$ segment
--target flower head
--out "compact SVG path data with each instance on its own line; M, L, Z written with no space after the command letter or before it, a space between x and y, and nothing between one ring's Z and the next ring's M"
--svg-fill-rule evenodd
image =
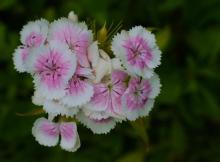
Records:
M130 79L128 87L123 95L122 100L122 105L123 111L127 119L132 120L134 120L138 118L139 117L147 116L152 108L153 106L155 97L159 94L160 88L160 82L158 77L155 73L154 76L150 79L142 79L138 77L134 77Z
M49 24L47 20L43 19L39 19L41 20L32 21L25 25L20 33L21 37L21 40L22 44L27 46L28 47L38 47L44 44L47 38L48 32L48 28Z
M56 99L64 96L65 92L65 87L69 79L71 78L75 71L76 67L76 60L75 55L71 53L71 52L65 44L59 43L52 41L47 46L43 46L34 50L32 54L28 59L28 65L27 63L28 68L34 76L34 77L36 88L43 92L42 94L47 98L50 99Z
M85 109L96 112L104 112L108 114L109 116L118 117L122 117L121 104L121 97L126 89L125 79L126 80L127 79L127 75L125 72L117 70L119 71L113 71L110 81L103 83L98 83L94 85L94 94L89 103L85 105Z
M160 58L161 52L156 44L155 38L153 34L144 28L140 26L137 26L128 31L123 31L115 36L112 43L112 49L115 55L121 59L125 67L128 71L129 73L144 77L145 78L150 78L153 74L153 68L157 67L160 63Z

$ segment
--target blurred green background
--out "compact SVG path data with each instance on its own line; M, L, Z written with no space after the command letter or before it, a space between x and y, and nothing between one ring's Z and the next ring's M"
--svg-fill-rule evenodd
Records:
M47 0L0 0L0 162L115 162L220 162L220 108L219 104L220 96L220 71L220 0L119 0ZM157 98L155 106L148 119L140 120L134 123L121 123L110 133L106 135L93 135L90 130L79 125L79 132L82 144L81 148L76 153L69 153L62 150L58 147L50 148L40 146L31 135L32 124L37 117L18 117L15 112L26 112L35 108L31 101L33 86L29 75L17 73L13 68L12 57L13 51L19 43L19 32L24 24L31 20L43 17L49 20L67 15L73 9L79 16L80 20L95 19L100 27L106 20L107 24L123 20L123 28L128 29L138 24L148 27L155 27L159 45L163 51L162 58L162 65L156 70L159 74L163 85L161 95ZM149 140L150 147L146 146L147 135Z

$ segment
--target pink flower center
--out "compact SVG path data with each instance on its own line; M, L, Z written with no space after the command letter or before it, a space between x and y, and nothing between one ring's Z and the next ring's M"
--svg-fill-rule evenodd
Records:
M128 93L126 95L126 101L128 109L132 110L144 108L149 98L149 95L151 91L151 87L148 81L141 81L137 79L130 82L128 89Z
M27 38L26 37L25 44L29 47L38 47L43 43L43 39L42 35L38 34L39 33L32 32L32 34L31 32Z
M50 50L50 52L44 55L42 55L39 57L35 66L37 72L40 76L41 77L41 81L45 83L49 88L54 88L58 87L67 73L71 66L70 61L64 59L62 55L58 52L53 50Z
M152 59L152 55L151 50L148 45L146 41L141 37L140 36L136 36L136 37L131 38L125 41L124 45L123 46L126 50L126 58L129 64L138 68L142 69L146 67L147 67L147 65Z

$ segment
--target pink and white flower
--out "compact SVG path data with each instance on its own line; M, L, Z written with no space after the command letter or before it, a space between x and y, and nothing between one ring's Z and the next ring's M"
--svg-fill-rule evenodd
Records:
M60 137L60 144L61 148L67 151L74 152L80 147L80 142L79 135L78 135L76 123L72 122L67 122L55 123L46 119L47 118L40 118L36 120L32 129L32 133L36 140L37 141L42 145L50 147L52 146L56 146L58 144L59 140L59 135Z
M28 23L28 24L24 26L20 33L21 37L21 40L22 44L28 47L38 47L44 44L47 38L48 34L48 28L49 24L47 20L43 19L39 19L41 20L32 21Z
M94 93L93 87L86 79L79 75L75 74L69 81L69 82L66 88L66 92L65 96L61 99L61 103L62 103L67 106L74 107L83 106L81 105L85 104L90 101L90 100Z
M151 76L151 79L142 79L139 77L134 77L130 79L128 87L123 95L122 100L122 110L128 120L134 120L138 118L139 117L147 116L151 110L153 106L155 97L159 94L161 85L160 82L159 78L155 73L152 78Z
M123 31L115 36L112 43L112 50L116 56L116 57L120 58L125 67L128 71L131 74L141 76L145 78L150 78L153 74L153 69L157 67L160 64L161 52L158 47L156 43L155 37L152 33L141 26L137 26L128 31Z
M50 31L49 34L49 40L54 40L62 42L67 44L71 50L71 51L77 55L77 60L80 65L84 67L90 67L89 60L88 62L87 50L89 46L92 42L92 32L89 30L88 29L85 23L75 23L69 19L65 18L62 18L58 20L53 22L51 25Z
M32 55L28 58L28 62L27 66L33 75L36 88L37 89L42 92L42 94L45 98L50 99L58 99L64 96L65 94L65 87L73 75L76 69L76 58L74 54L70 51L66 45L59 42L51 41L49 44L33 50Z
M94 85L94 94L89 103L85 105L86 112L87 111L94 112L99 114L104 112L104 114L108 114L108 116L123 118L121 101L121 97L125 91L126 89L126 84L125 82L128 76L127 75L125 72L117 70L116 70L112 73L110 81L105 81L105 83L98 83Z

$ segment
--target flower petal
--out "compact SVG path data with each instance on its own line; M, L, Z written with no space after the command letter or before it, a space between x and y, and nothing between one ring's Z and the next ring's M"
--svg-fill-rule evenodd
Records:
M80 113L78 113L77 116L76 116L78 120L88 128L91 129L94 134L105 134L109 132L109 131L115 127L116 123L116 121L112 118L111 117L104 119L93 119L87 116L82 112Z
M15 51L13 55L13 61L15 68L18 72L26 72L27 70L25 64L27 57L29 53L30 49L24 46L19 46Z
M44 118L40 118L36 120L32 129L32 133L36 140L37 142L38 140L39 144L46 146L53 146L57 145L59 138L59 132L58 125L55 123L51 122Z
M80 144L79 135L78 135L76 123L72 122L63 122L62 124L61 122L59 129L60 129L61 139L60 145L61 147L62 148L67 151L74 152L80 147Z

